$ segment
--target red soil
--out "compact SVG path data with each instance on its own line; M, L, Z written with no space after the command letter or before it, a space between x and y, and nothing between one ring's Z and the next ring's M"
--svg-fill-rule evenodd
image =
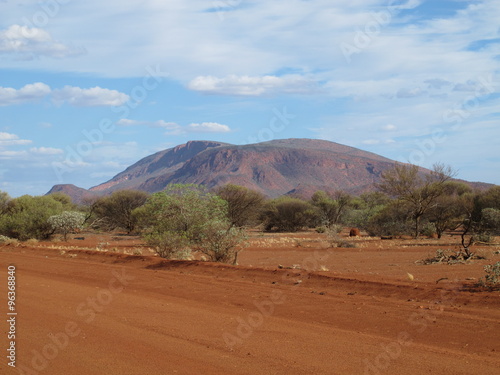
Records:
M500 366L500 291L485 291L473 286L484 275L483 266L500 260L496 247L484 247L480 251L489 258L458 265L437 264L425 266L414 262L434 254L436 249L452 248L458 240L450 237L439 240L374 240L365 238L347 239L358 244L358 248L329 248L322 235L307 233L291 235L262 235L253 233L249 247L240 254L239 267L194 261L166 261L152 255L135 237L84 234L86 240L0 247L0 313L4 315L0 347L5 354L9 348L7 314L7 266L16 265L16 369L8 366L9 359L2 355L0 367L3 374L189 374L498 374ZM117 251L97 252L94 247L98 247ZM143 255L130 255L140 247Z

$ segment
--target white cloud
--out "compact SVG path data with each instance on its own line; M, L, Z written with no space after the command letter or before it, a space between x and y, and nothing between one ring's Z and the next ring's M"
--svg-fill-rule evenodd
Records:
M63 154L64 152L64 150L56 148L46 147L33 147L35 148L31 148L30 151L32 154L41 155L54 155Z
M11 159L23 156L27 155L25 151L1 151L0 149L0 158Z
M7 146L26 145L32 143L32 141L31 140L27 140L21 139L16 135L11 133L1 132L0 133L0 147Z
M73 106L82 107L107 106L119 106L125 103L129 100L129 96L116 90L112 90L99 87L95 87L87 89L83 89L79 87L66 86L63 88L54 90L52 96L54 102L59 105L66 102Z
M17 105L40 100L46 97L51 96L54 103L60 105L66 102L74 106L82 107L103 106L118 106L124 104L129 100L129 96L118 91L99 87L85 89L78 87L66 86L61 89L52 89L45 83L37 82L32 84L28 84L19 89L8 87L0 87L0 106ZM45 127L50 127L51 125L47 123L41 123Z
M193 123L189 125L187 127L190 132L200 132L221 133L230 132L231 130L229 126L213 122L204 122L200 124L198 123Z
M47 31L39 28L32 28L15 24L8 28L0 31L0 54L13 54L17 55L22 59L33 59L39 56L46 56L54 58L63 58L73 56L77 56L85 53L85 49L70 47L62 43L55 41Z
M387 124L382 127L383 130L388 131L392 131L397 130L397 126L396 126L392 124Z
M21 88L20 89L16 89L8 87L0 87L0 106L4 106L24 103L39 100L45 97L50 94L51 90L49 86L43 83L37 82L38 83L28 84Z
M174 122L166 122L162 120L154 121L142 121L127 119L121 119L117 121L117 125L124 126L145 126L153 128L164 128L170 130L175 130L181 128L179 127L181 126Z
M281 77L267 75L259 77L241 76L232 75L222 78L211 76L199 76L189 82L188 88L192 90L212 94L255 96L283 93L290 94L306 94L317 93L320 87L312 80L296 75L292 75Z
M142 121L127 119L121 119L117 121L117 125L126 126L146 126L152 128L159 128L166 129L168 135L178 135L182 134L198 132L213 133L223 133L231 131L230 127L226 125L213 122L192 123L186 126L182 126L174 122L167 122L163 120L153 121Z

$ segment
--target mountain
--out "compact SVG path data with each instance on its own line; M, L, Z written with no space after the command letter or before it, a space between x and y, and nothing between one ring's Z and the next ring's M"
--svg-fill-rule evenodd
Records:
M185 183L202 184L212 188L230 183L244 186L261 192L272 198L286 194L308 198L317 190L335 191L340 190L355 194L373 190L373 184L379 181L382 172L393 167L395 162L379 155L329 141L306 139L285 139L246 145L233 145L225 143L209 141L192 141L148 156L140 160L108 181L87 190L71 185L56 185L50 192L61 191L71 196L76 201L81 201L82 197L104 195L120 189L135 189L151 192L161 191L170 183Z

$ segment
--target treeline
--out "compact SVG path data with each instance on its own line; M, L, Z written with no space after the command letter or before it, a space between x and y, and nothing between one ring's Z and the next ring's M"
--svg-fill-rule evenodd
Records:
M192 249L203 252L209 260L236 262L238 245L245 237L242 227L259 227L266 231L283 231L292 232L310 228L324 232L334 227L347 226L367 231L372 236L441 236L445 231L460 230L464 241L466 235L470 245L475 241L487 242L500 231L500 186L495 186L485 191L475 191L465 184L452 180L453 170L437 164L431 174L423 174L418 167L410 165L397 165L383 175L376 191L355 196L339 191L334 193L318 191L308 200L285 196L270 200L260 193L241 186L227 185L211 191L197 185L171 185L164 191L152 194L130 190L117 191L108 196L86 200L82 205L74 205L68 196L57 194L45 196L24 196L12 199L5 193L0 193L0 235L25 240L32 238L45 239L59 232L66 238L68 233L77 231L84 227L105 231L120 229L130 233L140 234L165 257L186 257Z

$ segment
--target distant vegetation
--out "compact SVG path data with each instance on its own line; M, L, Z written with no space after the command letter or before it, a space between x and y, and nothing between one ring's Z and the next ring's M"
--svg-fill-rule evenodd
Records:
M245 239L244 229L252 227L267 231L296 231L313 228L334 238L339 227L355 227L373 236L404 237L434 236L440 238L446 231L457 231L461 234L460 249L462 259L473 257L472 244L479 242L487 242L500 233L500 185L485 191L473 191L468 185L451 180L454 172L448 167L437 164L431 174L422 174L418 166L398 164L383 175L376 192L353 196L340 191L333 193L318 191L308 200L287 196L269 200L260 193L241 186L227 185L212 191L196 185L169 185L164 191L150 195L141 191L117 191L108 196L91 199L78 206L73 204L68 196L58 193L45 196L24 196L12 199L6 192L0 192L0 236L23 241L30 239L44 240L60 233L65 241L67 236L84 228L100 231L122 230L130 234L138 234L164 258L189 258L192 251L201 252L207 260L234 263Z

